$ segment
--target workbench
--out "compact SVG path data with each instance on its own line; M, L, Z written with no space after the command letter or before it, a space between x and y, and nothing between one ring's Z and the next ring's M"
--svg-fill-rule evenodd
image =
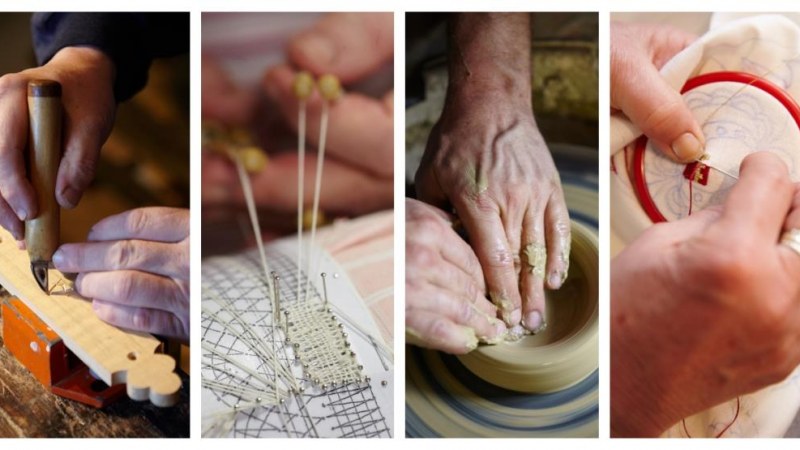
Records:
M0 335L0 438L5 437L189 437L189 378L181 373L182 387L178 404L170 408L158 408L147 402L135 402L128 399L120 400L101 411L70 400L64 399L53 394L26 370L5 347ZM4 290L0 295L0 300L8 295ZM0 314L0 328L3 319Z

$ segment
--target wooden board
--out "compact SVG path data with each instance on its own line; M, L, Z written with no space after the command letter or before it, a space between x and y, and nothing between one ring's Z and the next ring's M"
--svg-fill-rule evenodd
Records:
M190 437L190 418L189 379L181 374L183 383L178 403L170 408L159 408L148 402L137 402L125 399L117 402L101 410L59 397L41 384L8 350L0 336L0 439L12 437L58 438L74 437L85 438L171 438ZM0 302L9 294L0 293ZM4 319L0 313L0 326Z
M61 272L50 270L51 295L47 295L39 288L30 271L30 261L26 251L17 249L16 240L6 231L0 228L0 284L11 293L19 298L61 337L67 347L74 353L101 379L108 385L126 383L128 396L135 400L150 400L155 406L170 406L176 403L181 385L180 378L174 373L175 365L174 359L166 355L156 353L161 343L149 334L123 330L100 321L94 313L90 301L81 297L73 291L71 282Z

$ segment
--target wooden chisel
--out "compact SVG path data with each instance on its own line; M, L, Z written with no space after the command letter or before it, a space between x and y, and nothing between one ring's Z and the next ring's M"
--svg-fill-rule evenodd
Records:
M61 96L61 85L57 82L49 80L33 80L28 83L29 143L29 178L35 191L38 208L38 213L36 217L25 222L25 242L30 257L32 274L43 291L49 294L49 283L48 270L52 263L52 256L58 247L60 239L60 208L55 197L55 184L61 156L62 107Z

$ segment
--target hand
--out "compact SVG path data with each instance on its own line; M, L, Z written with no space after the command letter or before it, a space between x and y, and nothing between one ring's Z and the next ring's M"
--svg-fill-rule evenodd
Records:
M655 225L614 259L611 272L612 324L611 345L611 420L613 434L632 436L656 436L681 419L733 398L780 381L790 374L800 361L800 255L778 242L781 230L800 227L800 185L791 184L785 165L773 154L757 153L746 157L741 168L741 178L733 188L722 209L707 209L680 221Z
M228 125L246 125L252 119L256 105L254 94L238 87L230 79L224 69L216 60L211 57L203 55L201 61L201 81L202 85L201 114L203 121L207 119Z
M112 130L116 106L113 92L114 66L110 59L98 50L82 47L68 47L61 50L44 66L0 77L0 224L19 240L23 238L23 220L37 217L38 209L33 188L27 179L24 162L28 136L27 86L29 79L51 79L61 83L64 120L62 129L64 148L56 183L56 199L63 208L71 208L77 205L83 193L93 178L99 151Z
M690 162L698 160L704 151L705 139L700 127L678 92L664 81L659 71L667 61L694 41L697 37L673 27L649 24L643 25L612 22L611 33L611 108L623 113L669 157L679 162Z
M491 341L503 336L506 328L502 322L496 319L497 309L484 297L485 288L479 263L473 251L453 229L450 216L442 211L413 199L406 199L406 324L407 340L417 345L456 354L466 353L476 348L479 336L482 341Z
M93 300L93 308L100 319L119 327L177 338L188 342L190 301L189 272L189 210L173 208L150 207L132 210L103 219L92 227L86 243L62 245L53 256L54 266L63 272L79 273L75 286L78 293Z
M531 332L539 332L545 325L544 279L550 289L558 289L566 277L569 258L570 224L558 173L532 114L529 57L529 30L527 15L466 15L455 24L451 34L450 83L444 110L429 138L426 150L416 176L418 199L443 208L452 205L463 223L481 265L490 297L508 326L522 325ZM486 48L471 41L476 35L485 35L488 42L498 46L498 57L480 57ZM497 66L483 67L487 60ZM515 265L522 270L519 276Z
M391 207L393 203L393 94L390 90L380 99L349 91L331 107L320 203L320 208L333 215L356 215ZM266 74L264 87L268 97L275 102L283 119L293 131L297 133L298 101L292 90L293 79L299 70L306 70L317 76L327 73L337 75L345 85L366 79L393 59L393 14L377 13L356 14L338 13L325 16L311 29L302 32L291 41L287 53L292 64L275 67ZM297 206L297 173L298 161L296 149L270 155L270 161L262 172L251 176L256 203L260 206L280 211L295 211ZM211 188L203 190L203 204L209 207L244 203L236 173L229 163L213 155L204 157L203 179ZM304 193L306 205L312 202L321 100L316 92L307 102L307 149Z

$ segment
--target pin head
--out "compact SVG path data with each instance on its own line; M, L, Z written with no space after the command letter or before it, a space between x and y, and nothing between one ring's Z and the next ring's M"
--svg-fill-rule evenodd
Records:
M294 95L301 100L305 100L309 98L313 91L314 87L314 81L312 76L309 72L301 71L296 75L292 86Z
M325 74L319 78L318 85L320 92L323 98L328 101L334 101L340 98L342 94L342 88L339 79L335 75L329 74Z

